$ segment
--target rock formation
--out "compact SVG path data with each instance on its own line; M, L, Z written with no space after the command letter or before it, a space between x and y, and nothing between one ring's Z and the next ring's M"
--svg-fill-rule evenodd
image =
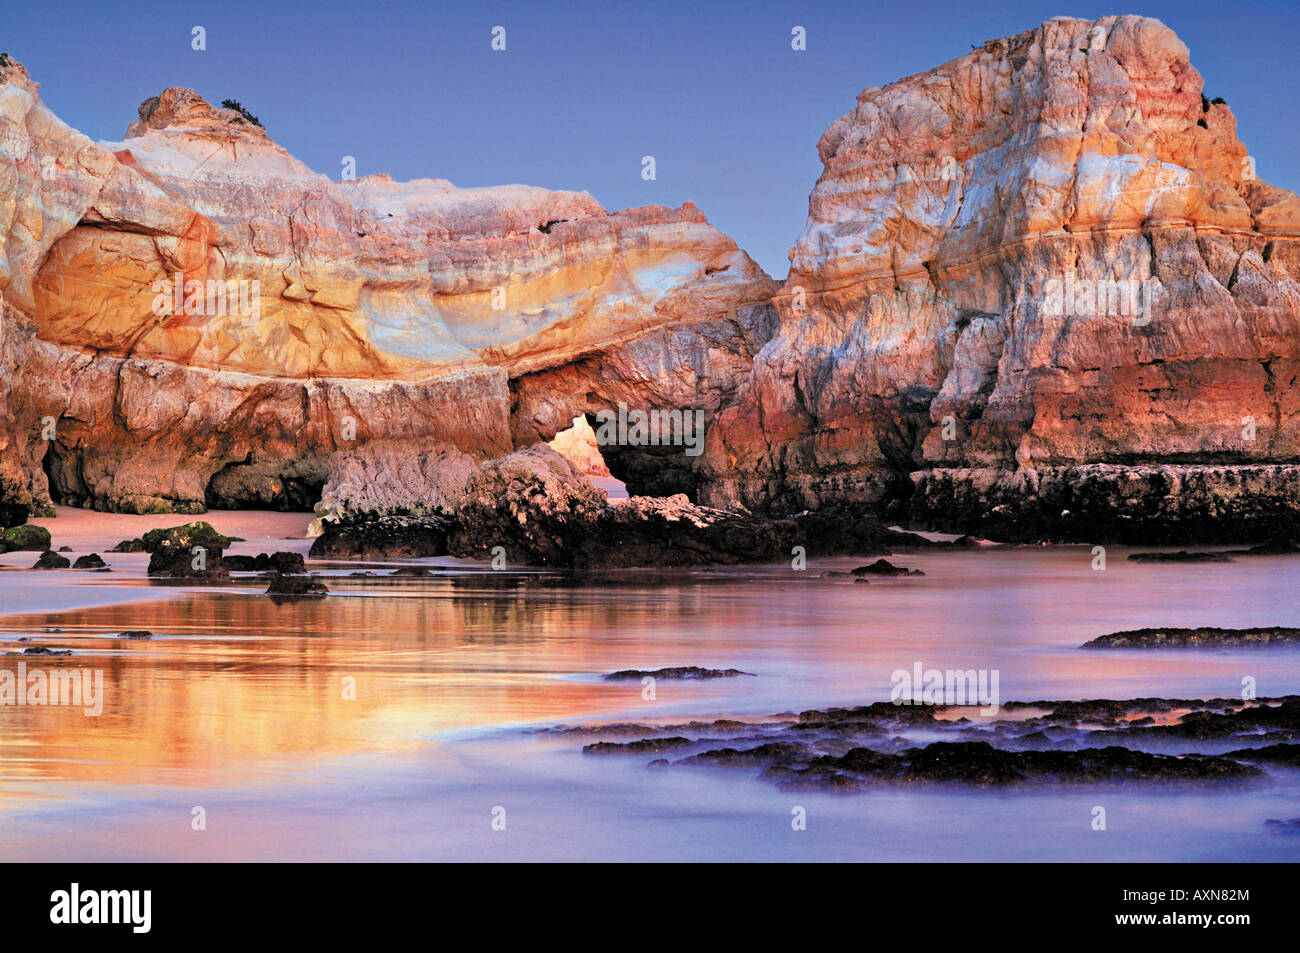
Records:
M112 510L199 512L208 504L309 507L321 492L330 454L379 440L456 448L483 460L556 435L579 414L615 404L701 408L711 415L730 399L774 325L766 300L776 285L692 206L606 212L589 195L519 186L459 190L443 179L396 183L382 175L335 182L306 168L237 111L212 107L191 90L169 89L142 105L123 142L95 144L52 116L20 63L0 67L0 421L0 498L41 507L51 498Z
M995 40L941 67L860 93L855 109L828 129L818 146L825 170L811 196L808 227L791 252L791 273L775 299L781 327L755 360L753 377L711 433L703 470L705 502L794 509L850 499L888 505L931 527L984 530L1007 538L1058 536L1088 539L1102 516L1109 536L1202 534L1264 527L1281 511L1296 523L1300 446L1300 198L1260 181L1226 103L1206 99L1186 47L1160 21L1127 15L1090 21L1060 18L1010 38Z
M302 166L240 112L212 107L190 90L172 89L144 103L121 143L94 144L50 115L20 64L0 68L0 519L12 522L50 498L131 512L242 505L319 507L326 519L441 515L493 466L611 407L701 409L707 421L704 456L658 446L601 446L604 463L632 492L782 517L808 510L866 507L912 524L1011 539L1178 541L1300 532L1300 197L1261 182L1226 103L1206 98L1186 47L1160 21L1128 15L1093 21L1059 18L883 88L868 88L817 144L824 165L784 286L776 285L692 206L606 212L589 195L516 186L461 190L440 179L397 184L382 175L335 182Z

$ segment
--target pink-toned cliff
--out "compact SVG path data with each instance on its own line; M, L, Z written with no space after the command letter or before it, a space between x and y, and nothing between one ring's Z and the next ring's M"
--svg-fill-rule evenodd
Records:
M213 107L189 89L170 89L143 104L121 143L93 143L52 116L20 64L0 69L0 292L3 296L0 392L10 423L0 429L4 481L13 492L42 504L48 496L122 510L200 510L205 503L307 505L320 490L328 455L378 438L456 447L483 458L555 436L578 414L622 401L717 408L730 399L772 325L765 302L776 286L693 206L605 212L590 195L520 186L462 190L441 179L396 183L382 175L337 182L310 171L238 111Z
M707 501L796 508L846 500L907 501L925 522L943 523L1019 500L1035 504L1040 483L1071 484L1071 468L1114 464L1121 483L1154 467L1294 463L1300 446L1300 198L1261 180L1226 103L1208 101L1184 44L1159 21L1129 15L1090 21L1061 18L1010 38L994 40L943 66L860 94L855 109L829 127L818 145L825 169L810 198L807 228L791 252L791 273L775 299L781 327L757 358L752 381L712 433L705 468ZM1163 473L1150 492L1165 492L1178 474ZM1139 314L1115 297L1132 289Z

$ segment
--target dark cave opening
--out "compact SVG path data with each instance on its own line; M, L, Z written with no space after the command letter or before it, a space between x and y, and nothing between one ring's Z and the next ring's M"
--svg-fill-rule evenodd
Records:
M62 469L62 459L58 453L57 446L53 441L49 441L46 450L41 459L41 465L47 481L49 497L53 505L64 505L65 495L59 473Z
M325 483L325 475L321 473L283 473L274 468L247 461L226 464L210 478L205 489L205 505L208 509L223 510L268 510L284 512L312 511L321 498Z

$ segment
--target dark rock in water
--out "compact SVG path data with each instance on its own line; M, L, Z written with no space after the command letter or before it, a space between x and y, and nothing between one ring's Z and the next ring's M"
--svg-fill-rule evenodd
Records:
M771 742L744 749L729 747L711 750L684 759L683 764L705 763L729 766L748 766L756 764L781 764L805 762L814 755L808 745L796 742Z
M110 549L109 552L116 553L131 553L146 552L144 540L136 537L135 539L123 540Z
M1300 628L1271 627L1259 628L1227 629L1207 627L1203 628L1149 628L1124 631L1101 636L1083 644L1082 648L1154 648L1216 646L1246 646L1255 647L1273 645L1300 644Z
M229 571L222 558L224 550L232 542L229 538L219 533L207 522L200 521L169 528L152 530L141 536L142 549L151 554L147 575L158 577L201 579L220 579L228 577Z
M855 568L850 572L855 576L871 575L888 576L924 576L923 572L919 570L910 570L904 567L896 566L884 559L880 559L869 565Z
M238 555L229 555L223 556L224 563L229 570L234 571L256 572L305 573L305 561L301 554L290 552L277 552L272 554L261 553L256 556Z
M44 570L68 568L71 564L67 558L55 552L47 550L41 554L37 561L32 568Z
M1295 836L1300 836L1300 817L1288 819L1266 819L1265 824L1266 828L1274 833Z
M68 656L72 654L71 650L62 649L53 649L43 646L33 646L23 650L21 653L6 653L9 654L20 654L24 656Z
M698 743L684 737L675 737L644 739L627 743L607 742L597 742L584 746L583 752L589 754L644 753L656 753L664 751L693 746Z
M912 488L905 502L907 523L942 531L972 533L986 539L1017 543L1062 542L1134 545L1216 545L1225 542L1300 538L1300 469L1293 464L1245 464L1133 465L1092 463L1057 466L1045 465L1011 471L994 468L942 468L911 473Z
M140 538L145 552L155 553L168 549L200 547L223 552L234 540L219 533L206 520L190 523L168 528L162 528L148 531Z
M921 549L946 548L956 544L933 541L914 533L889 528L880 520L877 512L869 506L847 503L839 503L787 517L792 526L792 544L805 545L809 556L860 556L885 555L896 549Z
M105 568L106 564L102 558L96 552L76 558L71 567L77 569L96 569Z
M342 524L326 522L321 536L313 542L310 551L311 558L340 558L355 557L376 559L389 558L415 558L448 555L448 533L452 524L450 519L442 516L384 516L372 520Z
M402 576L417 577L427 577L431 574L428 568L417 566L404 566L396 569L388 574L391 576L404 577Z
M820 574L820 578L852 578L852 574L845 571L828 571Z
M269 555L259 554L255 559L255 571L271 571L288 574L305 572L305 560L301 553L278 551Z
M1300 744L1284 743L1279 743L1256 748L1244 748L1228 752L1223 756L1237 760L1255 763L1283 764L1295 767L1300 767Z
M692 666L684 667L669 667L656 670L622 670L609 673L603 676L605 680L639 680L646 677L651 677L657 680L687 680L710 679L744 676L751 676L755 674L734 669L718 670Z
M1177 552L1154 552L1134 553L1127 556L1130 561L1149 563L1167 562L1190 563L1230 563L1234 561L1226 552L1209 552L1201 551L1195 552L1179 551Z
M310 576L302 575L277 574L269 577L269 585L266 595L314 598L324 597L330 591L326 585Z
M31 551L43 552L51 549L51 537L49 531L42 527L30 524L25 524L5 529L0 536L0 552L8 552Z
M1255 556L1278 555L1291 555L1300 553L1300 541L1288 538L1278 538L1244 549L1227 550L1224 554L1230 556Z
M145 640L153 638L153 632L146 630L130 630L119 633L118 638L136 640Z
M1243 780L1263 775L1259 770L1221 757L1180 757L1136 751L1117 746L1096 749L1007 751L983 741L938 742L885 755L863 748L854 749L839 759L821 759L806 769L814 774L829 768L836 773L848 772L868 779L910 783L964 784L985 787L1034 782L1065 783L1094 783L1114 781L1200 781Z
M1245 743L1287 732L1286 726L1300 726L1300 695L1248 704L1234 699L1201 700L1169 699L1009 702L1001 708L1019 712L1015 718L978 722L965 718L940 717L944 706L901 706L886 702L781 715L748 723L733 720L654 726L627 724L563 729L563 734L620 735L626 740L593 743L584 749L599 753L646 754L696 749L673 765L752 767L769 780L792 787L862 789L877 785L956 784L980 787L1148 782L1210 784L1239 783L1265 777L1264 765L1294 766L1299 745L1280 744L1234 750L1226 754L1173 754L1139 748L1147 739L1201 737L1236 738ZM1174 724L1152 724L1150 713L1167 713L1190 708ZM907 737L913 730L923 735L914 742ZM1100 721L1114 727L1095 728ZM726 733L725 747L717 738Z
M177 548L165 547L151 554L147 572L150 577L205 579L223 579L229 577L229 570L224 563L221 550L197 546L193 548L181 547Z
M58 548L57 552L64 553L73 552L73 549L69 546L64 545Z

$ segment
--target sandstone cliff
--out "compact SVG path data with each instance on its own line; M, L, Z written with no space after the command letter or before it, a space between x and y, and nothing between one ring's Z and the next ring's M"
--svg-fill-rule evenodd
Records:
M431 448L449 444L482 460L554 436L580 414L618 403L699 407L711 415L731 398L774 326L767 300L776 285L692 206L606 212L589 195L519 186L461 190L440 179L396 184L383 175L335 182L306 168L238 111L213 107L189 89L170 89L143 104L121 143L93 143L52 116L21 64L0 67L0 453L0 494L39 506L50 499L126 511L199 511L210 504L310 506L325 481L330 454L382 439Z
M791 252L791 273L775 299L781 327L755 361L753 378L710 435L702 500L791 509L853 499L907 507L920 523L1016 533L1017 506L1035 528L1072 502L1075 517L1052 530L1087 537L1087 519L1121 503L1137 524L1181 517L1158 500L1195 484L1203 516L1212 516L1217 500L1270 485L1263 503L1300 502L1294 469L1263 478L1249 470L1183 482L1191 467L1296 463L1300 453L1300 198L1260 181L1227 104L1206 99L1186 47L1160 21L1127 15L1090 21L1061 18L1011 38L995 40L939 68L860 93L856 108L829 128L818 145L825 169L810 198L808 226ZM1043 489L1082 483L1098 492L1063 494ZM1136 315L1116 299L1115 291L1135 290ZM1086 479L1077 468L1109 464Z
M198 509L209 505L309 505L325 491L322 512L355 515L439 506L486 463L553 437L578 417L616 406L701 409L708 417L703 458L652 447L601 447L605 462L634 495L685 492L712 508L741 505L775 514L863 505L916 524L1019 538L1211 539L1300 529L1300 197L1262 182L1226 103L1207 97L1185 46L1160 21L1130 15L1093 21L1058 18L886 87L866 89L817 144L824 168L780 288L692 206L605 212L589 195L528 188L458 189L444 181L330 180L298 163L246 117L176 88L144 103L121 143L93 143L51 116L21 65L0 69L0 502L61 499L110 509ZM255 313L158 306L157 284L177 277L222 287L258 282Z

